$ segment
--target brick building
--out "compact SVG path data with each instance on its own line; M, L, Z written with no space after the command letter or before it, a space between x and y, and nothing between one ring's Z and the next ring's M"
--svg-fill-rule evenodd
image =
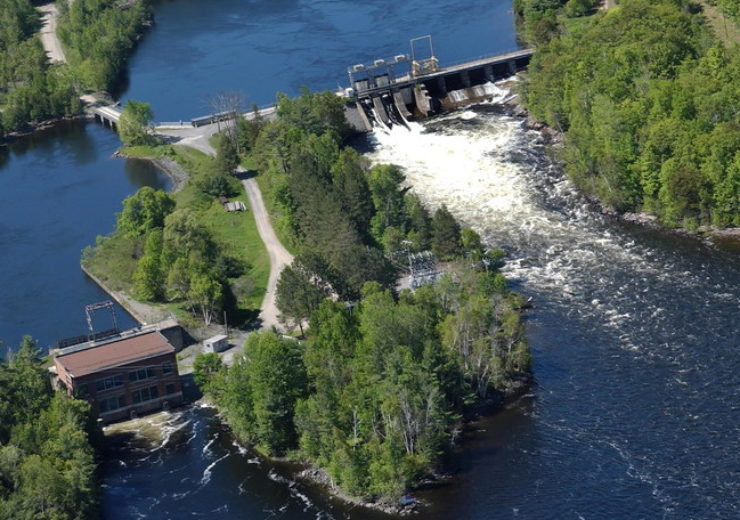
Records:
M96 344L63 349L55 356L55 366L59 380L71 395L89 401L100 418L106 423L127 419L135 415L181 404L183 399L174 348L160 332L156 331L125 338L119 338Z

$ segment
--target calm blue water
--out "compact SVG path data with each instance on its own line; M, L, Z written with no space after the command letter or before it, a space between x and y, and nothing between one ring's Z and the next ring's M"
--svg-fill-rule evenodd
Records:
M435 53L443 64L517 48L510 1L470 0L454 2L412 0L400 2L381 0L354 2L343 0L278 0L270 1L228 0L175 0L158 3L155 16L156 24L140 45L130 65L130 85L123 98L151 102L157 121L178 121L213 112L206 99L218 91L241 91L245 96L247 109L255 102L260 106L274 103L276 91L296 94L303 85L313 90L336 89L339 84L348 86L347 67L354 64L411 52L409 42L411 38L432 34Z
M8 146L0 146L0 291L0 338L7 348L17 345L24 334L31 334L44 348L60 339L87 333L84 305L109 298L80 271L80 253L85 246L94 244L96 236L112 231L122 200L144 184L167 189L170 181L147 163L110 158L120 143L115 133L96 124L77 122L63 124L19 140ZM110 328L110 316L102 312L97 315L94 323L97 330ZM133 325L135 321L118 306L116 311L119 325L126 327Z

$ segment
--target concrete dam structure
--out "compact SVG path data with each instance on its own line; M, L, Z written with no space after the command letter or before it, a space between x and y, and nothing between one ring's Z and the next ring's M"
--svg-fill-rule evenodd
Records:
M364 119L368 130L372 127L372 123L383 125L403 124L405 120L423 118L473 102L483 101L491 97L494 92L493 83L511 76L526 69L533 54L533 49L524 49L504 54L482 58L446 67L440 67L437 58L432 54L426 59L416 59L407 55L399 55L389 59L379 59L370 64L358 64L349 68L348 73L351 87L347 94L356 101L359 117ZM408 72L402 75L394 74L400 68L407 68Z
M430 36L411 39L412 55L400 54L388 59L377 59L367 64L357 64L348 68L350 88L340 90L336 93L349 99L345 109L345 116L350 127L357 132L371 132L374 125L382 126L403 125L407 120L421 119L465 105L490 99L497 91L494 82L510 77L527 68L535 50L526 49L480 58L442 67L433 52ZM155 123L151 126L154 131L205 128L239 115L235 112L222 112L192 119L188 121ZM94 105L88 109L95 119L108 126L116 129L123 110L118 104L108 106ZM259 110L259 115L267 121L276 118L276 106L269 106ZM429 45L425 58L416 57L414 43L420 40ZM251 111L240 115L248 120L256 115Z

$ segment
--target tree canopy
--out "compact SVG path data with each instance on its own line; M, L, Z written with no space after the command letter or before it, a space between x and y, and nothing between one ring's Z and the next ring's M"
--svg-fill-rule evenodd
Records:
M97 498L99 492L95 476L94 452L89 440L94 428L88 403L72 399L60 392L52 392L48 373L39 359L35 341L26 335L17 352L11 355L7 362L0 362L0 518L7 520L45 519L54 520L84 520L98 517Z
M685 2L670 0L623 0L618 8L596 15L576 25L549 7L544 16L558 27L553 33L533 39L539 46L532 61L524 88L524 99L533 116L566 133L561 155L571 179L584 190L619 211L647 211L656 214L664 224L694 228L701 225L740 226L740 68L740 45L725 49L712 35L699 17L686 8ZM537 17L528 11L544 2L522 0L526 25L536 24Z
M253 333L232 367L219 369L204 388L216 402L221 412L240 438L273 455L290 452L323 468L344 491L356 496L392 501L438 466L449 447L452 434L464 405L508 388L529 371L530 355L517 309L521 299L507 292L500 274L464 263L453 265L442 280L411 293L406 291L397 298L375 281L365 284L360 301L351 306L325 299L312 309L306 343L280 338L271 332Z
M81 0L56 2L60 12L57 29L68 63L50 63L39 39L40 16L31 0L4 0L0 5L0 126L0 137L20 129L29 122L33 123L56 117L78 114L82 107L79 96L84 90L110 90L116 85L125 66L127 57L138 38L150 11L144 0L129 2L124 10L118 0Z
M125 145L130 146L151 144L154 139L150 131L153 120L153 113L150 104L133 100L129 100L126 104L120 117L117 128L121 140Z
M138 189L136 193L123 201L123 210L118 216L117 226L120 232L128 236L142 236L155 228L163 228L167 216L174 210L175 202L170 195L161 190L155 190L147 185Z

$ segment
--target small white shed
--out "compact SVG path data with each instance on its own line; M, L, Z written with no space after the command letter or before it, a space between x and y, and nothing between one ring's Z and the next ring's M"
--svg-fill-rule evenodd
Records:
M203 345L203 350L205 353L222 352L228 348L228 339L226 335L220 334L204 340Z

